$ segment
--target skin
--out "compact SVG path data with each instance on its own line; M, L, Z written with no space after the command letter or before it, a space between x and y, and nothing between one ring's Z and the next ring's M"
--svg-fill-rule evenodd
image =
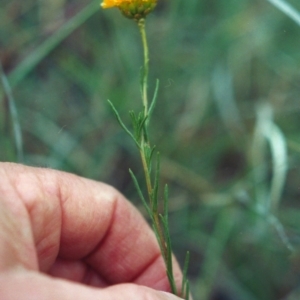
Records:
M50 299L85 299L118 300L134 299L139 300L180 299L170 294L161 292L170 292L170 287L165 272L164 264L154 234L141 215L118 191L107 185L70 174L49 169L35 168L9 163L0 163L0 299ZM182 276L179 266L174 258L174 274L179 288Z

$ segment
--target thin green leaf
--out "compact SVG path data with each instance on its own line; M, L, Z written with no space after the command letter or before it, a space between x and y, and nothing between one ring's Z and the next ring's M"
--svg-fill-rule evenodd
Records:
M144 129L145 123L148 117L146 116L147 117L143 117L142 121L141 119L138 125L137 132L139 137L140 137L143 129Z
M163 244L161 244L165 241L161 241L160 236L158 232L158 229L154 221L154 219L152 219L153 221L152 227L153 227L154 232L156 236L156 238L158 242L160 249L162 255L165 262L166 262L166 257L165 257Z
M134 131L134 135L136 139L136 140L140 141L143 128L147 118L147 117L148 116L144 117L144 112L140 112L137 117L136 114L133 112L135 111L130 111L129 114L133 125Z
M149 144L149 139L148 128L147 123L148 125L149 118L147 118L147 122L145 122L143 128L144 138L145 142Z
M171 288L172 293L175 295L177 295L177 290L175 280L173 276L173 272L171 272L168 270L167 269L167 274L168 278Z
M147 212L152 219L152 214L150 209L144 197L137 180L135 175L134 174L130 168L129 171L129 172L131 176L138 193L140 198L142 201L144 205Z
M182 286L181 290L182 296L186 295L187 276L187 272L189 264L190 256L189 250L186 254L184 265L183 271Z
M134 129L137 125L137 118L134 111L132 109L130 112L129 110L129 115L131 119L132 123L134 127Z
M159 86L159 81L157 78L156 83L156 85L153 97L149 108L148 115L148 120L150 119L154 110L155 105L157 101L157 98Z
M162 215L160 213L159 217L160 216L163 226L164 233L166 245L167 251L166 263L168 272L171 274L172 274L172 279L174 282L173 273L172 254L172 247L170 235L169 231L168 222L166 218ZM176 287L175 285L175 289L176 291ZM177 295L177 292L176 293Z
M164 212L164 217L167 223L168 223L168 207L169 199L168 186L166 183L164 190L164 210L163 214Z
M139 116L137 117L134 111L129 111L129 113L133 127L135 139L138 141L142 140L141 139L141 138L139 130Z
M160 214L161 221L163 225L164 235L166 240L167 256L165 262L166 260L166 264L168 272L168 273L172 274L171 278L169 278L170 284L172 285L171 281L172 282L173 282L174 287L171 289L175 288L174 293L177 294L177 291L175 283L173 276L173 271L172 256L172 247L168 223L168 188L166 184L165 188L164 199L164 216Z
M120 125L125 131L134 141L139 149L140 149L140 145L134 136L129 130L123 122L120 117L118 112L113 104L110 100L107 100L113 111Z
M185 296L186 300L189 300L190 291L189 286L189 281L187 281L185 285L186 285L185 288Z
M156 148L156 146L153 146L150 152L149 159L149 164L151 164L152 156L153 158L154 151Z
M153 194L152 196L153 210L154 213L157 213L158 201L158 188L159 184L160 170L160 156L158 152L157 155L157 161L155 177L154 181Z
M167 233L169 233L169 229L167 225L168 225L166 221L166 220L162 214L159 214L159 217L163 226L163 232L165 240L167 251L166 256L167 254L166 259L166 263L168 266L168 258L171 251L170 252L171 246L169 243L170 239L169 238L170 238L169 234ZM168 239L168 235L169 237Z
M140 85L140 92L143 98L143 90L144 84L145 70L144 66L141 66L140 71L139 77Z

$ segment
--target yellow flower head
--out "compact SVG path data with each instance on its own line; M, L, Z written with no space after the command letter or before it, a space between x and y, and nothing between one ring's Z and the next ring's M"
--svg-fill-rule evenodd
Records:
M129 18L137 20L137 21L143 18L154 9L157 3L157 0L103 0L102 5L101 3L102 8L106 9L107 8L111 8L115 7L119 8L124 15Z

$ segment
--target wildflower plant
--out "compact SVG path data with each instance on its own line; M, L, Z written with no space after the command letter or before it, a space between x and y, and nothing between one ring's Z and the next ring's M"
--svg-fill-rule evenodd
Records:
M160 159L159 152L156 151L156 147L151 145L149 137L149 130L151 118L157 99L159 84L157 79L156 86L150 103L148 99L148 84L149 62L149 56L146 32L145 27L145 19L148 14L154 10L158 0L104 0L101 4L101 8L118 8L126 18L133 19L137 24L140 32L143 48L144 61L140 77L140 89L143 106L143 110L138 113L131 111L129 113L132 124L132 131L127 127L122 120L117 110L111 101L108 101L120 125L131 138L139 150L146 184L147 196L145 196L135 175L131 169L129 171L135 186L149 216L155 233L166 268L166 272L170 285L172 293L185 299L189 300L189 283L187 279L187 271L189 260L189 251L187 253L184 265L182 284L180 290L177 289L173 272L172 247L169 229L168 214L168 203L169 199L168 192L168 186L164 186L163 209L162 213L159 210L159 201L158 196L160 176ZM156 152L155 170L153 167L155 152Z

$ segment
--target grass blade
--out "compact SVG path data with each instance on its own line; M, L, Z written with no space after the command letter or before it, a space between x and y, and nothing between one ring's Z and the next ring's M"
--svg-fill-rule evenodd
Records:
M77 15L72 18L55 33L43 43L34 51L30 54L12 71L8 77L8 79L12 87L16 86L20 82L27 76L29 72L33 70L48 54L53 50L66 38L77 28L80 26L95 13L99 10L99 1L94 1L81 10Z
M22 137L21 128L18 116L16 105L13 97L11 88L8 80L3 70L1 62L0 63L0 71L1 79L5 94L6 94L8 101L9 111L11 116L13 128L14 138L17 154L17 158L18 162L23 162L24 158L23 151L23 144Z
M267 0L290 18L294 21L300 26L300 14L295 8L285 1L283 0Z
M273 175L271 183L270 192L270 198L272 211L277 209L282 195L285 183L287 174L288 163L287 152L287 147L285 138L281 130L273 123L270 131L267 137L268 138L271 150L273 167Z

